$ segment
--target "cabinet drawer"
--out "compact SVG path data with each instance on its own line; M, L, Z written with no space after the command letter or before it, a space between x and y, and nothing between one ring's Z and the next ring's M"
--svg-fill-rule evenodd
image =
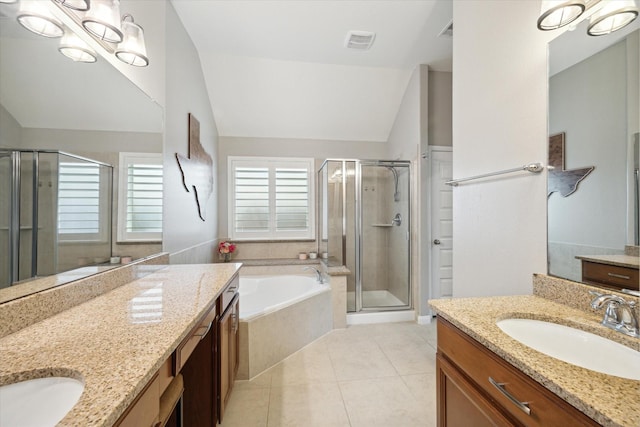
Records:
M173 357L169 357L163 364L160 368L158 372L159 384L159 391L161 395L167 388L174 378L173 371Z
M239 276L235 275L233 279L229 283L223 292L220 298L221 303L220 310L220 314L224 313L231 302L239 290Z
M159 379L157 374L147 385L143 391L141 392L133 403L115 424L118 427L150 427L154 425L159 417L160 409L160 402Z
M569 427L598 426L594 421L518 370L443 319L438 317L438 352L456 366L486 395L520 424L528 426L558 426ZM495 386L491 383L490 378L501 385L507 393L520 402L526 402L531 410L528 415Z
M216 307L214 305L209 312L196 327L191 330L187 336L176 349L175 356L175 361L174 374L178 374L200 341L208 332L213 326L217 313Z
M614 286L618 288L624 288L638 290L640 286L638 270L632 268L591 262L582 260L582 275L583 281Z
M436 355L438 400L439 404L437 426L496 427L513 427L513 421L505 416L501 411L462 374L441 355Z

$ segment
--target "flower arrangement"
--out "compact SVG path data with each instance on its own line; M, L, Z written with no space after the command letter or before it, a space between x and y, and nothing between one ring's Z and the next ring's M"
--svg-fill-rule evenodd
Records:
M225 262L229 262L231 257L231 254L235 252L236 248L236 245L228 241L224 240L219 243L218 247L218 251L219 255L224 261Z

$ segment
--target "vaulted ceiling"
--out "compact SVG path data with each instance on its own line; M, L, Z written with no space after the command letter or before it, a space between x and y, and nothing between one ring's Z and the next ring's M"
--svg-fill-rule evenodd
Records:
M199 52L209 95L220 136L229 136L325 139L334 140L386 141L413 69L419 64L428 64L434 71L451 71L452 38L438 35L452 20L452 0L415 0L333 1L326 0L250 1L172 0L173 5ZM343 44L350 30L370 31L376 34L373 46L367 51L346 49Z

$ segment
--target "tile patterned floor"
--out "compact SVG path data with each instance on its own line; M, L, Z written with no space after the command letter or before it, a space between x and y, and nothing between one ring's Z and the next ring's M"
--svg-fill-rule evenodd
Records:
M436 426L435 362L436 342L435 322L423 326L410 322L352 326L341 330L334 330L250 381L236 381L222 427L305 427L362 426L425 427Z

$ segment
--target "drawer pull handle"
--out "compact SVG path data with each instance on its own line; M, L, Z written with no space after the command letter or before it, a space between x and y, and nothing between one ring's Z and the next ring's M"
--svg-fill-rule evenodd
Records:
M528 405L528 402L522 402L517 399L508 392L504 387L505 383L499 383L489 376L489 382L521 410L528 415L531 415L531 410Z
M206 328L206 330L201 334L193 334L196 336L200 337L200 340L204 339L204 338L208 333L212 326L213 322L214 321L211 321Z
M626 280L630 280L630 276L628 276L612 273L608 273L607 272L608 276L617 278Z

